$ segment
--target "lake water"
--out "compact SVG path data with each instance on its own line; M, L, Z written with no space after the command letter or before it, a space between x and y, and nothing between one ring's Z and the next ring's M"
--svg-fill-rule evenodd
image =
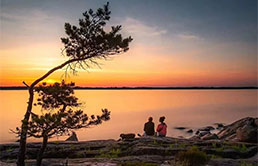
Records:
M85 129L78 130L77 133L79 140L110 139L118 139L121 133L143 133L143 126L149 116L153 117L156 127L160 116L165 116L168 127L168 136L178 137L179 136L189 136L185 132L175 130L174 127L179 126L183 126L195 129L219 122L227 124L244 117L250 116L257 117L257 90L75 90L75 95L83 102L84 110L88 115L95 114L101 114L101 108L108 108L111 112L111 120L107 121L100 125ZM9 129L15 129L16 126L20 126L20 122L26 109L26 104L28 97L27 91L23 90L0 90L0 143L14 142L17 139L14 134L10 133ZM58 138L52 138L52 140L63 140L68 137L60 137ZM34 112L41 113L37 108ZM39 141L41 140L29 139L31 141Z

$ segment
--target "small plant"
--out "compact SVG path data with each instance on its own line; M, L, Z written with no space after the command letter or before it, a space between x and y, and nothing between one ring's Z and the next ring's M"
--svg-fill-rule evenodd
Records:
M223 152L224 148L225 149L222 143L221 145L216 143L217 142L213 142L212 144L212 148L214 148L216 152L220 152L218 153Z
M231 148L235 149L235 150L240 152L243 153L247 152L248 148L244 145L246 144L239 144L241 145L236 145Z
M60 142L58 141L53 141L52 143L56 144L54 145L59 145Z
M224 147L219 147L215 149L217 153L218 152L222 152L224 149Z
M214 155L214 154L209 157L212 159L220 159L223 158L217 155Z
M199 151L199 149L195 146L192 147L192 148L185 152L179 152L179 153L176 157L177 160L181 165L186 166L202 166L206 164L207 163L209 159L206 153L205 153L201 151Z
M70 148L71 150L75 150L77 148L72 144L71 143Z
M112 149L110 153L110 154L116 158L118 157L121 152L121 150L119 149Z
M191 148L191 149L196 150L200 149L199 148L197 145L193 145Z
M171 149L172 149L176 146L174 144L170 144L169 147Z
M153 142L150 142L150 145L159 146L167 146L162 142L158 142L158 141L154 139Z
M12 148L8 148L4 151L8 152L12 152L14 150Z
M179 148L184 149L186 146L186 144L182 143L183 144L179 144L178 147Z
M121 150L119 149L112 149L112 150L106 153L103 153L103 152L97 157L102 158L118 158L121 153Z
M213 148L217 148L217 143L216 142L212 142L212 146Z
M155 139L153 142L153 145L158 145L157 141Z

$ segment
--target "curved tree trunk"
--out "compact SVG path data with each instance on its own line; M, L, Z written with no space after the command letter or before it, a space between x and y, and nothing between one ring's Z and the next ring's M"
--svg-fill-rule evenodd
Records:
M29 99L26 114L25 112L24 118L22 122L21 132L20 139L20 144L18 157L17 164L19 166L25 166L24 159L25 161L26 145L27 130L28 126L28 120L29 120L32 107L34 95L33 89L31 88L29 88Z
M47 145L48 140L48 136L44 136L43 138L43 142L39 152L38 151L37 160L37 166L41 166L41 163L43 158L43 154Z
M68 64L72 63L76 61L82 61L91 58L95 56L87 56L89 57L75 59L71 59L56 67L50 70L44 75L38 79L33 82L30 86L28 92L29 90L29 99L27 107L27 110L24 116L24 118L22 122L20 140L19 153L17 158L17 166L25 166L25 162L26 146L27 133L28 123L30 116L32 108L34 96L34 88L38 83L46 78L51 74L56 71L56 70L61 69Z

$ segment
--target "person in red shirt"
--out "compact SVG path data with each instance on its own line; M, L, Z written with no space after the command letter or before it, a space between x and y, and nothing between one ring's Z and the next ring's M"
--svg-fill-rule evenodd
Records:
M159 120L160 122L160 123L157 127L156 131L157 131L159 137L165 137L167 133L167 126L164 122L165 118L163 115L162 118L161 116Z

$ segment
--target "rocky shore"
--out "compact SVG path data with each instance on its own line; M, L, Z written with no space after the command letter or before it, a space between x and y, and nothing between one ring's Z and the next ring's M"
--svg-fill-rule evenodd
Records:
M155 166L159 165L164 166L176 166L176 157L179 152L186 151L193 147L197 148L209 156L209 161L207 165L212 166L256 166L258 161L257 150L258 150L257 137L257 132L258 118L245 118L226 126L223 126L223 129L213 137L211 139L207 139L208 135L214 135L208 132L204 135L200 135L203 131L196 132L196 135L190 139L182 139L167 137L163 138L155 137L143 137L120 140L103 140L76 142L72 141L54 142L49 143L44 156L43 165L53 166L62 165L72 165L77 166L81 165L110 166L132 166L130 165ZM18 151L18 143L11 144L4 144L0 145L0 165L15 165L15 161ZM26 161L27 165L35 165L35 160L38 150L41 145L40 143L27 143L27 159Z
M197 130L194 136L189 139L196 140L218 140L234 142L242 142L253 143L257 143L258 139L258 134L257 130L258 122L258 118L247 117L239 120L231 124L225 126L222 124L216 124L217 126L216 128L218 132L211 132L216 129L212 126L207 126Z

